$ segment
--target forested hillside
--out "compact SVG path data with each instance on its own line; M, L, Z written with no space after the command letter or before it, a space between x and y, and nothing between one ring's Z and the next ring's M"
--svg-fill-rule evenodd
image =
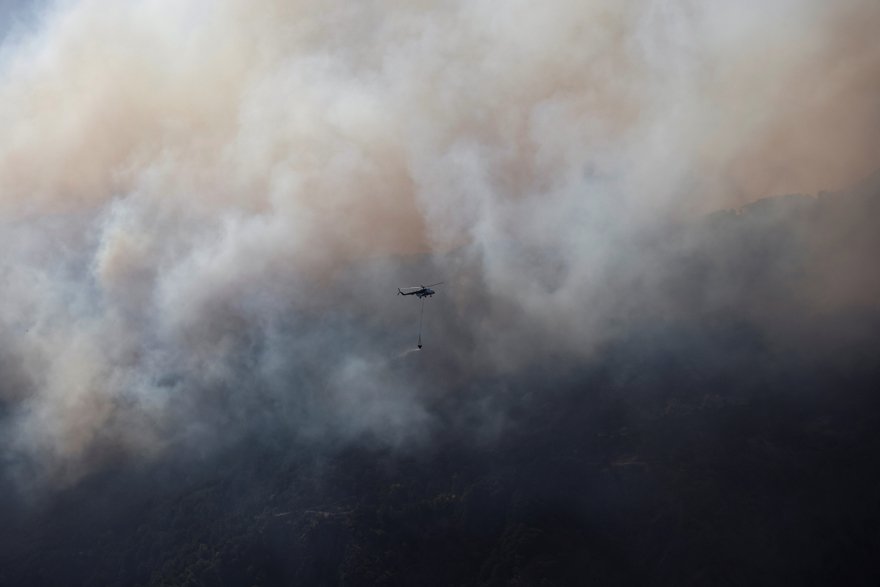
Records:
M283 428L256 431L204 456L183 453L140 464L121 460L68 488L29 497L8 478L0 537L0 583L6 585L614 585L618 584L739 585L820 584L875 585L880 577L880 394L880 303L876 263L880 245L880 193L870 181L854 192L819 197L795 196L765 200L736 211L715 214L651 243L650 253L664 269L643 283L645 300L660 291L667 305L635 305L611 337L585 359L543 357L510 373L451 373L428 407L437 421L430 442L392 447L368 442L314 442ZM482 393L487 413L499 406L497 418L474 416L474 396ZM622 287L638 282L638 272L622 265L617 274ZM418 370L428 354L400 359L397 369ZM434 376L444 377L437 366L424 363Z

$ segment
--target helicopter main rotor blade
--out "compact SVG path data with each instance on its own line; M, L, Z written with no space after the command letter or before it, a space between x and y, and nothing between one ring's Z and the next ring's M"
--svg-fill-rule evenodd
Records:
M421 286L424 288L431 287L445 283L443 282L438 282L436 283L425 286Z

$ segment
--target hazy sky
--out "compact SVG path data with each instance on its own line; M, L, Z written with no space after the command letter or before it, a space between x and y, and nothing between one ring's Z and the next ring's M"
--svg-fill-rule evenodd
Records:
M310 406L290 420L310 433L349 437L369 432L398 443L431 416L394 365L401 347L392 334L412 320L389 294L415 281L449 279L445 311L469 325L457 334L475 341L509 317L542 348L587 348L602 336L606 315L626 306L626 296L607 291L603 277L629 243L658 224L780 193L843 188L871 173L880 159L880 4L872 0L804 0L641 2L562 0L553 2L305 1L58 0L16 29L7 23L32 9L15 2L0 2L5 38L0 55L0 340L5 457L22 476L71 481L110 449L132 455L158 455L169 446L211 437L211 430L257 405ZM502 344L479 358L498 369L513 369L526 349ZM422 265L407 266L402 255L427 254ZM457 269L446 254L466 250ZM462 275L422 275L427 268Z

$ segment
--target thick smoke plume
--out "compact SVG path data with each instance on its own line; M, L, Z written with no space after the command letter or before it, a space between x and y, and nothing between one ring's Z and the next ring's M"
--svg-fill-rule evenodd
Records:
M36 17L8 26L0 57L0 397L4 468L22 480L72 481L108 457L157 455L170 448L196 449L279 420L301 435L336 442L367 438L399 447L425 441L435 423L430 406L444 386L463 385L473 376L509 371L543 353L588 354L638 302L663 311L673 300L619 290L607 278L621 263L630 268L627 284L650 283L655 269L634 250L660 226L776 193L842 188L871 173L880 158L880 6L871 1L774 0L769 2L440 2L134 1L61 0L40 6ZM425 312L440 349L431 357L400 353L414 342L417 304L392 297L397 286L444 279L446 287ZM488 421L499 417L486 390L473 409Z

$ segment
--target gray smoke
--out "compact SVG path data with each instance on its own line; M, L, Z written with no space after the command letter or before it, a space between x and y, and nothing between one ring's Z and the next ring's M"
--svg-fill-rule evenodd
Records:
M880 7L872 1L654 2L310 2L224 0L213 2L58 0L8 30L0 55L0 360L4 461L21 479L70 483L111 456L154 457L173 447L204 447L278 418L298 433L334 443L368 439L398 447L425 442L435 425L430 406L444 389L467 384L472 375L510 372L545 352L587 356L644 297L628 296L607 279L622 263L632 268L629 283L650 283L653 269L632 245L659 226L774 193L840 188L871 172L880 159L880 44L876 39ZM442 279L448 283L427 311L426 325L441 347L433 356L400 354L414 343L418 303L394 297L395 287ZM473 408L502 427L490 391ZM670 301L654 299L658 312Z

